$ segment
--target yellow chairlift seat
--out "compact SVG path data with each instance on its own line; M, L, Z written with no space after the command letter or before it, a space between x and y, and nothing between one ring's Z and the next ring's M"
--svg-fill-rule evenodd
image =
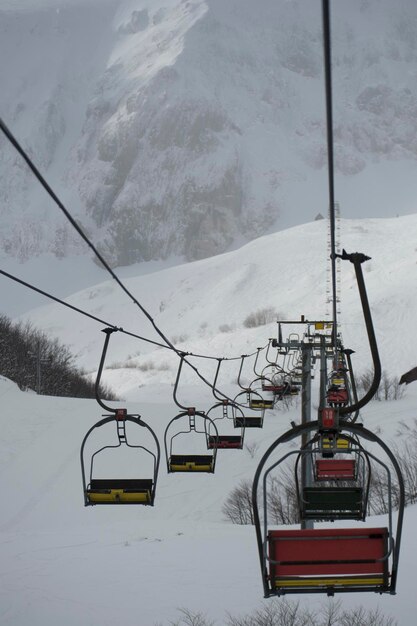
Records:
M347 450L351 447L351 443L349 439L340 435L334 437L326 436L326 435L322 437L321 442L322 448L326 450L336 449L337 451Z
M153 486L153 479L92 479L86 490L85 494L89 504L151 504L151 498Z
M250 403L249 408L254 409L270 409L274 407L274 400L272 399L256 398L250 400Z

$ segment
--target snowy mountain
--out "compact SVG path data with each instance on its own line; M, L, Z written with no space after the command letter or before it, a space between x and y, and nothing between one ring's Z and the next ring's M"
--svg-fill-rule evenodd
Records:
M284 226L310 220L327 206L326 154L320 1L262 1L262 10L253 0L87 0L0 1L0 49L4 87L0 95L1 115L33 157L36 164L113 265L127 265L138 261L176 257L189 260L212 256ZM332 3L334 87L334 108L337 196L347 217L411 213L416 190L416 106L417 8L413 0L359 0ZM61 256L88 254L4 139L0 138L2 232L0 246L4 255L26 260L45 252Z

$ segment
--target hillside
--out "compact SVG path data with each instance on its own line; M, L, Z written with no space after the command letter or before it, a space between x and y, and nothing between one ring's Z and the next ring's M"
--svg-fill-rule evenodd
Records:
M147 309L157 324L180 348L191 352L216 356L237 356L250 353L276 335L276 323L250 329L244 328L245 317L259 309L272 307L285 319L298 319L303 314L310 319L325 317L331 311L326 301L327 251L327 223L324 219L260 238L235 251L211 258L125 279L127 286ZM373 258L363 266L383 367L391 375L398 376L415 364L417 344L409 329L414 327L416 299L412 286L417 279L416 249L417 215L390 219L341 220L340 243L350 252L363 252ZM105 380L134 401L140 397L144 386L156 385L160 394L164 388L170 395L177 365L177 358L169 352L120 335L113 336L106 366L117 363L116 367L105 372ZM92 372L97 368L103 339L100 325L56 304L48 304L28 313L24 317L68 345L77 356L79 364ZM154 340L160 339L143 316L114 283L107 281L72 295L68 302L113 324ZM355 350L354 364L358 371L365 371L371 364L353 268L350 263L344 261L341 265L341 327L345 345ZM50 265L37 273L46 290L54 291L54 282L47 280ZM224 371L224 382L228 384L236 378L237 364ZM209 376L213 374L214 364L203 361L197 364ZM186 371L184 381L194 386L196 378ZM4 288L11 284L3 280ZM130 367L122 368L127 360Z

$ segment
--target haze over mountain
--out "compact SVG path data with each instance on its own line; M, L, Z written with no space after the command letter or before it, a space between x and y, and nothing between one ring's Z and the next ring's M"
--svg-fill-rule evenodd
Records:
M127 265L138 261L175 258L193 260L217 254L274 230L313 219L318 212L326 213L327 201L326 147L320 1L300 0L263 0L261 4L248 0L86 0L79 2L72 0L0 0L1 114L46 177L113 265ZM336 194L345 217L405 214L415 210L417 142L417 4L412 0L358 0L332 3L336 177ZM0 138L1 255L26 260L46 252L62 257L88 253L4 138Z

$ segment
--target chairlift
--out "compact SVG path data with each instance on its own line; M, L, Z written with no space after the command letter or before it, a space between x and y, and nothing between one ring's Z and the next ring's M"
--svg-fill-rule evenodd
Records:
M255 391L248 389L244 389L235 396L232 406L232 410L235 428L262 428L266 409L261 406L255 408L253 401L254 398L258 399L260 404L262 404L262 396Z
M241 381L241 377L244 361L248 355L242 355L240 367L237 379L237 383L241 390L234 399L232 409L235 428L251 428L255 427L262 428L265 410L263 403L263 396L257 391L243 385Z
M215 376L212 385L212 392L217 401L207 412L206 414L217 426L219 434L214 434L210 429L210 422L205 422L208 424L207 439L207 449L243 449L244 434L245 430L244 426L240 426L240 434L223 432L234 427L234 416L240 413L243 418L243 411L237 406L233 407L233 403L227 399L221 399L216 392L216 386L220 369L221 363L223 359L218 359L218 364Z
M320 445L321 438L319 433L315 438L319 445L312 445L311 441L298 456L294 468L297 497L299 505L300 520L331 521L344 519L365 520L371 479L371 465L368 453L362 447L358 441L347 434L345 436L350 442L349 454L355 458L349 459L332 459L322 458L323 450ZM312 475L306 486L300 487L298 467L301 457L309 458Z
M252 409L273 409L275 402L275 396L273 390L264 390L264 383L265 379L262 377L258 377L251 382L248 388L249 392L249 407Z
M253 510L265 597L295 593L325 593L330 596L342 592L372 591L378 593L395 594L405 499L404 484L398 462L388 446L376 435L362 426L345 420L338 426L351 438L364 439L380 446L391 464L397 479L399 494L396 527L394 531L392 496L392 476L387 464L368 451L366 455L385 469L388 479L388 527L369 528L363 527L304 529L276 529L271 527L268 518L268 479L272 470L279 470L280 463L294 455L311 454L310 450L301 448L289 451L267 466L278 447L313 431L319 432L320 425L318 421L296 426L279 437L264 454L254 478L252 497ZM260 513L260 497L263 520Z
M335 255L354 264L374 367L374 377L370 387L364 396L349 406L325 407L320 410L318 420L295 426L277 439L265 453L256 471L252 492L252 504L265 597L290 593L325 593L330 596L340 592L371 592L395 594L397 578L405 500L405 488L400 466L391 449L374 433L345 416L355 413L368 403L375 393L381 379L381 366L361 265L368 257L360 253L347 254L344 249L342 255ZM310 454L311 450L305 444L297 450L291 450L266 467L267 462L281 444L287 444L297 437L306 438L313 431L317 440L321 442L321 457L333 459L340 449L339 442L344 439L348 444L344 451L349 451L357 441L365 457L383 468L387 475L388 519L387 527L311 528L284 530L271 528L268 519L268 478L272 470L279 469L280 463L293 455ZM378 445L387 458L390 466L368 450L363 450L362 439ZM396 477L397 484L396 501L396 525L394 529L393 485L392 474ZM262 523L259 508L260 496L262 500L263 519ZM325 448L324 443L327 438L329 448ZM262 496L258 495L262 484Z
M347 383L345 373L341 369L331 372L329 379L329 386L327 392L327 401L330 407L341 407L346 406L349 402Z
M194 434L198 436L199 442L199 447L202 451L207 449L207 433L210 432L217 443L218 437L218 432L215 422L202 411L198 411L193 407L187 407L179 403L177 396L177 390L185 354L182 353L173 392L174 403L182 410L176 416L171 419L166 428L164 436L164 441L168 473L182 472L195 473L214 473L215 469L217 451L218 445L213 445L211 454L203 453L174 453L173 450L177 442L176 438L182 435ZM181 428L177 425L181 423ZM171 434L174 429L174 434Z
M230 421L234 428L239 428L235 425L235 420L237 415L244 418L242 409L228 400L224 400L215 404L208 410L206 415L217 425L219 432L223 427L227 427ZM209 421L209 429L207 433L207 445L208 449L243 449L245 426L240 426L240 435L229 433L225 434L221 432L217 435L210 432L210 423Z
M126 409L114 409L107 406L99 397L99 386L110 336L116 329L108 328L103 331L106 335L105 341L95 385L96 399L100 406L113 415L106 415L89 429L82 442L80 454L84 500L85 506L94 505L113 505L136 504L153 506L155 497L160 458L160 448L158 440L152 428L142 420L141 416L128 414ZM133 477L116 478L108 477L97 477L94 465L97 456L104 451L124 447L137 450L151 457L153 470L145 479L132 470ZM115 423L118 444L106 445L101 447L92 454L87 479L84 456L87 441L95 430L109 423ZM153 450L143 445L129 443L126 427L127 422L146 430L149 434Z

